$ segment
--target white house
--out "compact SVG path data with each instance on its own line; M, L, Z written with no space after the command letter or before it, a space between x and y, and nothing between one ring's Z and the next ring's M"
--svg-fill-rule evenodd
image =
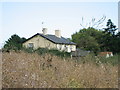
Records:
M61 34L60 30L55 30L55 35L53 35L47 34L47 28L43 28L43 33L38 33L27 39L23 44L23 46L27 48L31 48L36 49L40 47L41 48L56 49L62 51L71 52L72 51L76 51L76 43L72 42L69 40L61 36Z

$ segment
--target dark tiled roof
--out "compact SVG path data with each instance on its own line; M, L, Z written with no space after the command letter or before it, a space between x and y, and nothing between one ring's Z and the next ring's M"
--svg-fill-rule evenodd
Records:
M69 40L63 37L59 38L54 35L48 35L50 34L45 35L38 33L33 36L27 39L25 42L38 35L43 36L41 37L45 38L50 41L57 44L68 44L75 45L77 43L72 42Z

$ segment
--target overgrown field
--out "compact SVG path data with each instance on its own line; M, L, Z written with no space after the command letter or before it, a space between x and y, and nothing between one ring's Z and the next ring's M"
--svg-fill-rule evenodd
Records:
M12 52L6 53L8 52L3 52L2 61L2 79L3 79L2 83L2 87L5 88L118 88L118 64L115 64L113 65L109 63L104 63L98 60L100 59L96 58L96 60L90 60L93 58L89 55L87 56L78 60L69 58L61 58L57 56L49 54L38 55L37 53L27 53L22 51L20 52ZM113 61L115 59L114 57Z

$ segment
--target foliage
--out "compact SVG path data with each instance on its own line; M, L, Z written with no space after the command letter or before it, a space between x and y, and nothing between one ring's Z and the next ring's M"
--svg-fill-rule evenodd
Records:
M4 49L9 50L18 50L22 49L22 43L27 39L23 38L21 38L17 35L15 34L11 36L8 40L8 42L7 40L5 46L4 44Z
M109 19L106 26L108 26L102 31L103 30L98 30L94 28L90 27L86 29L87 28L82 29L78 32L74 33L72 36L72 41L76 43L77 43L77 47L83 49L92 51L97 54L97 52L102 51L109 51L115 53L113 54L118 53L120 52L120 47L117 45L120 45L120 32L117 33L116 30L117 30L116 26L112 23L111 19Z
M102 32L97 30L93 28L88 27L90 28L86 29L83 29L78 32L76 32L76 33L72 35L72 41L76 43L77 43L77 47L83 49L92 51L96 53L98 52L100 47L99 42L99 40L102 34Z
M120 47L117 45L120 45L120 40L119 33L115 34L117 29L115 25L112 23L111 19L109 19L106 26L108 27L104 28L104 32L103 30L104 35L103 38L104 36L103 41L103 48L101 48L105 51L112 51L114 53L119 53L120 51Z
M36 50L34 51L36 52L40 55L47 53L48 53L49 50L46 48L39 48Z
M70 53L62 51L61 51L54 49L50 49L50 50L46 48L39 48L36 50L34 51L36 52L40 55L48 53L51 54L62 57L69 57L70 55Z
M119 61L118 63L118 55L117 54L112 57L107 58L103 57L99 57L99 61L102 63L110 64L114 66L114 65L118 65Z
M70 57L70 53L62 51L61 51L54 49L40 48L34 50L33 48L22 48L23 51L30 53L36 53L40 55L50 54L55 55L61 57Z
M49 53L56 55L56 56L65 57L70 57L70 53L64 51L60 51L53 49L52 49L48 51L51 52Z
M28 48L22 47L22 49L20 49L28 53L33 53L34 51L34 49L32 48Z
M108 27L104 29L106 30L104 32L112 35L113 37L115 34L116 29L117 31L116 25L114 25L112 21L110 20L112 19L109 19L106 26Z
M97 64L95 65L104 64L109 64L114 66L119 64L118 59L119 54L115 54L114 56L107 58L104 56L96 56L92 53L89 54L84 57L82 57L76 61L78 62L76 63L80 63L78 64L82 63L85 64L83 63L87 63L91 62Z

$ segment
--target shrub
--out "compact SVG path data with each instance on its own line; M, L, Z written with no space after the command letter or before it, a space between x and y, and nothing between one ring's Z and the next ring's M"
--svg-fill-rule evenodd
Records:
M46 53L55 55L61 57L70 57L70 53L62 51L61 51L54 49L50 49L50 50L46 48L39 48L34 51L40 55L46 54Z
M53 54L57 56L64 57L70 57L70 53L63 51L59 51L54 49L50 49L52 50L49 50L49 53Z
M118 55L117 54L112 57L107 58L105 57L99 57L99 59L101 62L102 63L108 63L114 65L118 64Z
M39 48L34 51L40 55L50 52L49 51L47 48Z
M114 66L114 65L118 65L119 64L118 60L119 54L117 54L112 57L107 58L105 57L96 56L93 54L89 54L84 57L80 57L77 61L77 63L87 63L92 62L96 64L97 65L101 64L99 63L106 64L110 64Z
M34 49L32 48L28 48L22 47L22 50L28 53L33 53L34 51Z

